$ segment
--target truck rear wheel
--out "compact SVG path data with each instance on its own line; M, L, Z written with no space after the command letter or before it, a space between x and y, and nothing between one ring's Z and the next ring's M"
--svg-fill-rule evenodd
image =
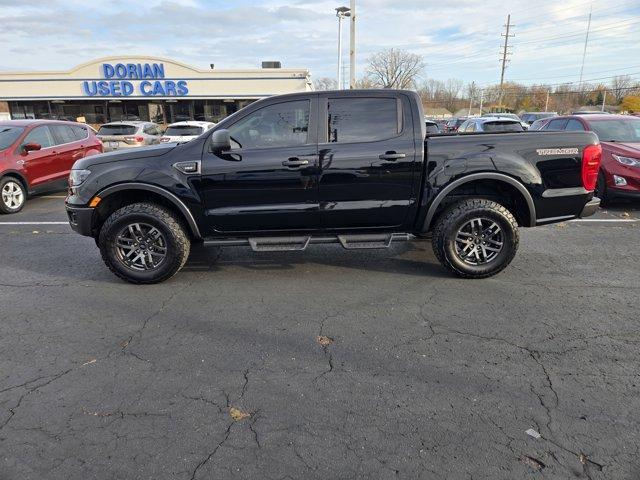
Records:
M190 241L180 221L173 212L161 206L150 203L137 203L122 207L110 215L102 226L98 239L98 244L104 262L115 275L131 283L140 284L159 283L171 277L183 267L189 255Z
M450 206L438 219L433 232L432 243L434 252L441 264L459 277L476 279L489 277L498 273L508 266L516 254L519 243L519 235L517 223L510 211L498 203L484 199L467 199Z

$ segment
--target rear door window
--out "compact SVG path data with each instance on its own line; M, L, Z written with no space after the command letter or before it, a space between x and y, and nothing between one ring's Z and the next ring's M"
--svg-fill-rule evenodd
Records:
M328 98L328 115L327 119L328 139L329 143L341 143L368 142L388 139L398 136L403 128L400 121L402 117L401 106L396 98Z
M22 143L25 144L31 143L38 144L43 148L53 147L56 143L52 134L48 126L40 126L35 128L28 133L24 139Z
M73 130L75 139L79 141L82 140L86 139L88 136L88 128L77 125L72 125L71 128Z
M61 144L71 143L77 141L76 136L71 126L63 125L52 125L51 127L57 140L56 143Z

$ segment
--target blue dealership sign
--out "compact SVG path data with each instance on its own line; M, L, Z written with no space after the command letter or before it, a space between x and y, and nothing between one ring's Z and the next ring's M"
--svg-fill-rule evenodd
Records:
M147 97L186 96L189 92L186 80L165 80L164 64L160 63L126 63L109 64L104 63L101 70L104 80L88 80L83 82L83 93L88 96L112 97L143 96Z

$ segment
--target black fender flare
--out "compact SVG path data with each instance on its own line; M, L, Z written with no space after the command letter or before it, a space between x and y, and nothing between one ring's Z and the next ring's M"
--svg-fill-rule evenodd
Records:
M181 199L169 191L161 187L155 185L143 183L122 183L110 186L98 192L96 195L103 199L114 193L121 191L127 191L141 190L153 192L159 194L167 200L179 210L183 216L194 238L201 240L202 236L196 221L191 212Z
M504 174L493 172L481 172L467 175L452 182L442 189L430 204L423 227L425 233L430 227L438 207L448 194L456 188L463 184L478 180L497 180L508 184L516 188L523 196L527 204L529 212L529 224L524 226L532 227L536 225L536 208L532 197L530 193L522 183L512 177Z

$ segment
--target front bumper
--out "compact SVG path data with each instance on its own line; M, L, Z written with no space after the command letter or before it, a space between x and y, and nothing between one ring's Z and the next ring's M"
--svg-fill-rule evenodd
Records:
M596 197L595 197L587 203L584 207L579 217L580 218L588 217L594 215L598 209L600 205L600 199Z
M77 207L67 204L65 204L66 209L70 225L73 230L79 234L85 236L93 236L92 233L93 217L95 209L87 207Z
M607 189L607 195L612 198L618 199L640 200L640 190L623 189L619 188L609 187Z

